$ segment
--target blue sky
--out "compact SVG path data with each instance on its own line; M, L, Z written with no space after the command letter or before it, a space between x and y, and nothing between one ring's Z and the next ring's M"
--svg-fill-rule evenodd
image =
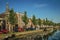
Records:
M14 9L14 11L18 12L22 12L27 11L28 18L29 16L30 18L33 14L37 17L35 18L39 18L43 19L48 18L48 19L53 21L56 22L60 22L60 0L0 0L0 13L1 13L5 11L6 3L8 2L9 3L9 7Z

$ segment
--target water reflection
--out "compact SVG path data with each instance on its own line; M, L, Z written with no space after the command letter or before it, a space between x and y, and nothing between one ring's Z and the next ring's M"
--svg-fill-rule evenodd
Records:
M60 31L55 32L52 36L51 36L47 39L49 40L60 40Z

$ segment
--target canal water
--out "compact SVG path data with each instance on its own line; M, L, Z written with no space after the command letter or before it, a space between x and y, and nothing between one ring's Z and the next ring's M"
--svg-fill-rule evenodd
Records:
M51 36L49 36L48 40L60 40L60 31L59 30L57 31Z

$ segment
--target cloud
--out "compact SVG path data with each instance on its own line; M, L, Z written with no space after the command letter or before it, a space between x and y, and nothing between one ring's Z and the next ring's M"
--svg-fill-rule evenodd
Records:
M46 5L48 4L35 4L34 6L37 8L44 7L48 6Z

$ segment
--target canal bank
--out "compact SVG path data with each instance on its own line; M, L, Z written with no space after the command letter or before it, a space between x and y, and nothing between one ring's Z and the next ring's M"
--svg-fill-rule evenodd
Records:
M7 39L8 40L12 39L10 40L48 40L50 36L52 36L56 31L57 30L52 30L50 29L49 31L37 30L25 32L20 33L12 34L12 36L8 36L7 38L3 39L3 40ZM16 36L16 34L17 34L17 35Z

